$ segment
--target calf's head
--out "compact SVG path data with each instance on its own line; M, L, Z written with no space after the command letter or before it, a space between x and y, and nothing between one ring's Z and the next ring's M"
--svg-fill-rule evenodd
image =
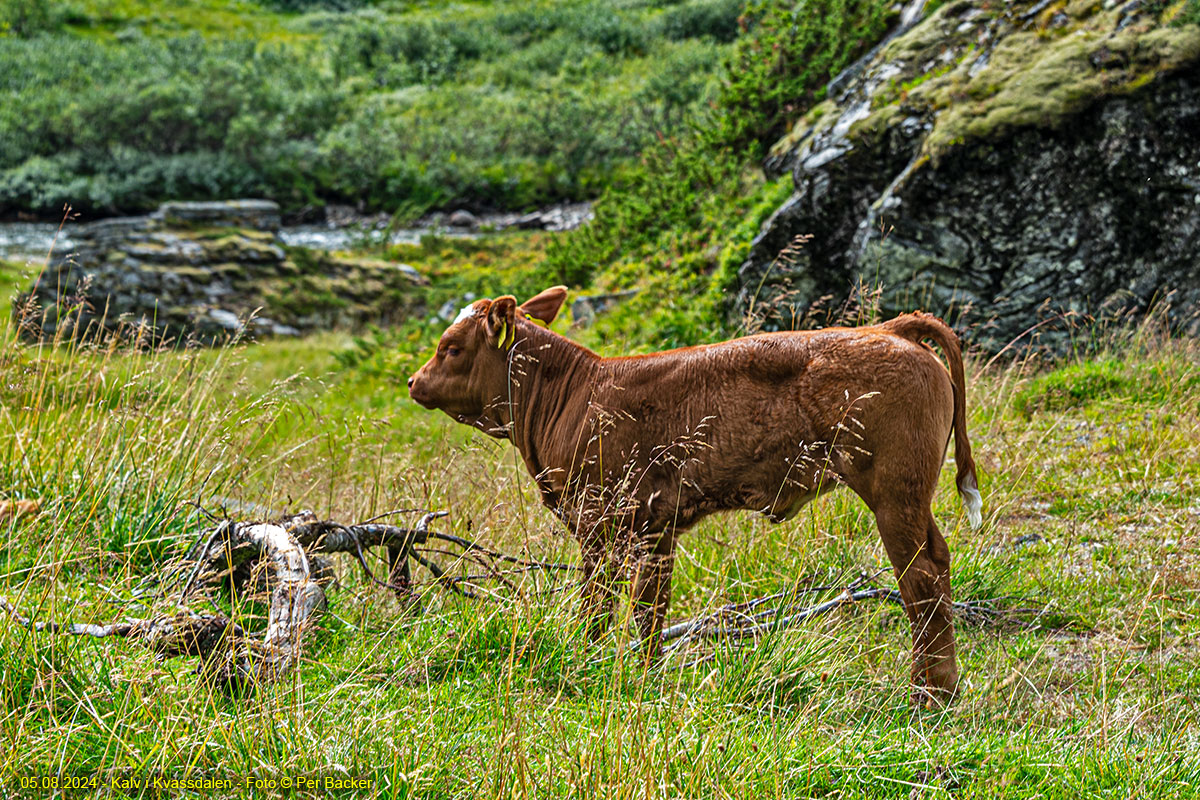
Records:
M526 326L550 324L559 312L567 294L566 287L556 286L545 290L520 305L510 296L478 301L465 307L441 337L434 354L408 381L411 399L427 408L441 410L463 423L475 425L494 435L503 436L503 422L490 413L508 394L509 359Z

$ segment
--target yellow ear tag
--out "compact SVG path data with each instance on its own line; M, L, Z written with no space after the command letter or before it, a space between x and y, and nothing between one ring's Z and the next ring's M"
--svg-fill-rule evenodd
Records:
M548 325L543 321L539 319L535 318L528 314L525 314L525 318L529 321L535 324L540 327L548 329Z
M502 321L500 331L497 348L499 349L504 349L506 336L506 323Z

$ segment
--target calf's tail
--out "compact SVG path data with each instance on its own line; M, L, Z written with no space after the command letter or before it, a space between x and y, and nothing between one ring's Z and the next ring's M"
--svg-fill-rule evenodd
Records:
M932 315L921 312L904 315L882 324L883 328L894 334L918 343L926 339L932 340L942 350L948 365L954 393L953 428L955 447L955 459L957 467L956 484L967 510L969 523L972 529L978 529L982 524L982 502L966 424L966 384L959 340L955 333L941 320Z

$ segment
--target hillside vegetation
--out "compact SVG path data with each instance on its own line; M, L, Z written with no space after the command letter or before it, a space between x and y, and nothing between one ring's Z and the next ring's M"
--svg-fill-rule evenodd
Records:
M64 202L91 216L149 209L162 200L265 196L294 211L335 201L412 216L434 207L518 208L592 196L655 137L680 131L688 118L715 96L719 67L738 31L738 0L623 4L599 0L569 5L534 0L488 3L313 2L153 3L134 0L77 0L65 4L3 0L0 9L0 190L0 216L23 212L58 214Z

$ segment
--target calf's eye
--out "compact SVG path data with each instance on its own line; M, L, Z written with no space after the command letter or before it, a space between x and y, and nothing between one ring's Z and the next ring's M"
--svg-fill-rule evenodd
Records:
M461 349L457 347L449 346L446 350L446 355L449 357L455 357L461 354Z

